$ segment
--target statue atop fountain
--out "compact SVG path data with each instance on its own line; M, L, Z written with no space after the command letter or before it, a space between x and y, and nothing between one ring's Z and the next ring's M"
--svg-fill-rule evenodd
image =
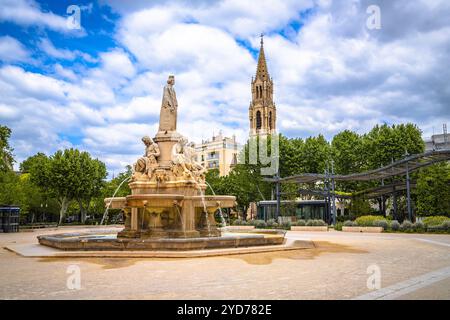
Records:
M173 87L175 83L175 78L172 74L168 78L167 83L164 88L161 108L160 115L159 131L167 133L167 132L176 131L178 102L177 101L175 89Z

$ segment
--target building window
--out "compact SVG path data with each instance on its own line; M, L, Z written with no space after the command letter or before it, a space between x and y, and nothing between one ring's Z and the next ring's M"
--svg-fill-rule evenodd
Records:
M261 129L262 123L261 117L261 113L262 112L258 111L256 113L256 129Z

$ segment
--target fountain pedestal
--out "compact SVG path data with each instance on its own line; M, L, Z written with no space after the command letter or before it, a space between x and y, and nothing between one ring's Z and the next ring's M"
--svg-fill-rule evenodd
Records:
M235 203L235 196L203 196L206 185L199 185L192 181L171 181L154 183L154 182L135 181L129 184L132 191L130 196L111 199L105 199L105 203L110 204L111 208L124 210L125 220L125 229L118 233L118 237L129 238L181 238L214 237L220 236L220 232L217 226L214 215L219 208L233 207Z

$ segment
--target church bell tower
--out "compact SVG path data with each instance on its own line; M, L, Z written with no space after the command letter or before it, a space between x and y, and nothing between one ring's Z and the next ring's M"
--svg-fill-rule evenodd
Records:
M261 45L258 59L258 63L255 78L252 77L251 87L252 93L252 100L249 107L250 135L268 135L276 132L276 108L273 99L273 81L268 72L265 56L264 49L263 35L261 35Z

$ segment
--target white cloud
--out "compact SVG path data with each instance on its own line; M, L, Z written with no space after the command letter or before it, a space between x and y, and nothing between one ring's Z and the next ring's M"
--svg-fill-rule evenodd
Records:
M49 56L59 59L70 60L72 60L76 58L76 54L73 52L69 50L65 49L58 49L54 47L54 46L49 39L41 39L41 40L38 45L39 48L43 51Z
M0 39L0 60L3 61L8 62L25 61L29 59L29 54L25 47L19 41L12 37L8 36L2 36Z
M15 23L19 25L28 26L37 25L35 26L40 26L65 33L70 33L74 35L80 36L85 34L84 30L76 30L68 28L67 25L66 18L55 14L51 12L45 12L40 8L39 4L32 0L3 0L0 9L0 21L6 21Z
M73 81L77 79L77 77L75 73L70 69L69 68L65 68L60 64L55 64L54 67L55 73L60 76L66 79L71 80Z
M91 63L95 63L99 60L94 58L90 55L86 53L82 52L78 50L71 50L59 48L56 48L50 40L46 38L42 38L38 44L39 49L44 52L47 56L63 60L73 60L80 56L84 60Z
M250 81L256 70L254 51L259 48L259 33L265 32L265 47L269 70L275 84L278 130L287 135L304 137L321 133L329 137L341 130L348 129L363 133L377 123L416 122L427 134L450 118L449 60L450 46L450 5L445 1L428 2L424 1L409 2L377 1L382 8L382 30L370 31L365 28L367 0L338 1L263 1L259 3L231 0L227 1L168 2L113 2L114 9L122 15L116 26L116 45L94 58L80 51L57 48L45 37L40 48L55 60L51 66L52 75L28 71L5 64L0 69L0 111L3 120L13 128L13 144L20 159L39 151L54 150L73 141L76 146L87 150L107 163L109 168L118 171L142 153L141 136L156 134L162 90L168 75L174 72L179 106L178 131L194 141L208 138L220 130L226 135L236 134L239 141L244 141L248 131L248 106L251 98ZM88 62L98 62L95 66L67 66L67 62L82 58ZM299 33L291 24L301 25Z

